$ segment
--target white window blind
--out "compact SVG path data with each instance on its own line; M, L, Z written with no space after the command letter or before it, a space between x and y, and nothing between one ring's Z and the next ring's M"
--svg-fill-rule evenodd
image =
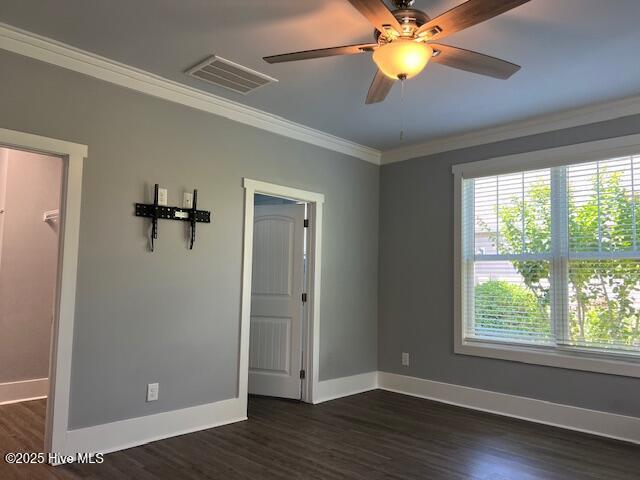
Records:
M463 180L462 236L464 337L470 341L509 343L627 355L640 355L640 254L637 219L640 214L640 155L600 161Z

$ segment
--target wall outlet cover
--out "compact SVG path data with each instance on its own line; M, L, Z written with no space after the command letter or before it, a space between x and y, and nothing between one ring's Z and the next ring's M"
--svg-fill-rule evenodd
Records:
M158 191L158 205L165 206L169 205L168 204L168 193L167 189L163 188L159 188Z
M406 352L403 352L401 362L402 362L402 366L408 367L410 364L410 354Z
M185 192L183 196L183 208L187 209L193 207L193 194L188 192Z
M147 401L149 402L158 400L159 387L159 383L152 383L147 385Z

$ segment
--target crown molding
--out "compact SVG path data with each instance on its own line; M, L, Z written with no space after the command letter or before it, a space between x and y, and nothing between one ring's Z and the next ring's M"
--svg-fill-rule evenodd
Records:
M609 120L640 113L640 96L632 97L536 117L487 129L475 130L464 134L441 137L422 143L382 151L290 121L286 119L150 73L0 22L0 49L5 50L45 62L143 93L187 106L280 135L351 156L379 166L444 152L496 142Z
M381 157L380 151L285 119L281 117L217 96L106 58L0 22L0 49L12 52L97 78L124 87L159 98L184 105L280 135L355 157L379 166Z
M605 121L632 115L640 114L640 95L614 101L601 103L575 109L565 110L557 113L533 117L522 121L487 129L476 130L464 134L442 137L426 142L388 150L383 152L381 164L383 165L444 152L532 135Z

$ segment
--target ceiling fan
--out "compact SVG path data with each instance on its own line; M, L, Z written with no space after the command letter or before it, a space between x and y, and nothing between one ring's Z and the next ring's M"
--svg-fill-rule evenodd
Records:
M374 37L375 43L352 45L311 50L264 57L268 63L277 63L342 55L350 55L373 51L373 60L378 68L366 98L366 104L378 103L384 100L396 80L404 80L414 77L422 71L430 60L443 65L500 79L507 79L520 69L518 65L479 53L434 42L454 33L490 19L525 3L530 0L469 0L433 19L421 10L413 9L414 0L392 0L397 9L390 11L382 0L348 0L375 28Z

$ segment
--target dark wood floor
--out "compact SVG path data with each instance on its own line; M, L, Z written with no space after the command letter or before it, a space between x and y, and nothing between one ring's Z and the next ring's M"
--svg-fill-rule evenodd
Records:
M30 466L8 466L0 457L0 479L173 479L316 479L417 479L532 480L604 479L609 480L640 479L640 447L634 445L440 404L383 391L374 391L314 406L279 399L251 398L248 421L155 442L147 445L107 455L102 465ZM34 401L0 407L0 452L13 451L41 451L45 401Z

